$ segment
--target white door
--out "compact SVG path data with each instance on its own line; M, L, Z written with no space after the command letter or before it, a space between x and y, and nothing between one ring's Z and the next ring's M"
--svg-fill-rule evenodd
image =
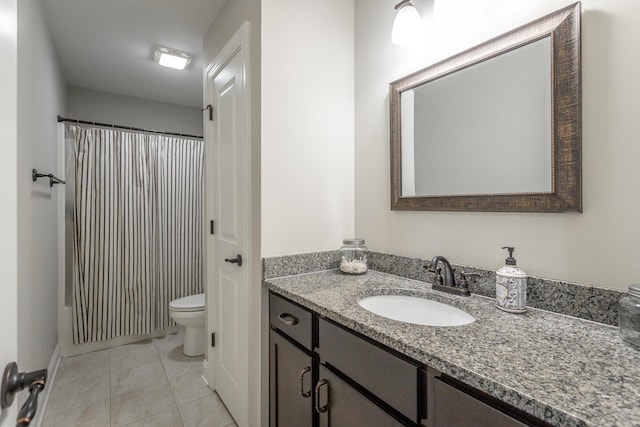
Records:
M0 148L0 199L4 201L0 209L0 270L2 274L0 281L0 376L9 362L18 362L18 368L24 370L17 359L17 310L18 306L17 285L17 179L30 179L23 173L18 174L17 167L17 0L0 0L0 54L3 62L0 69ZM0 426L15 426L18 405L17 398L10 408L0 410Z
M242 48L223 49L224 56L207 73L207 94L213 109L213 122L209 122L207 161L208 171L207 193L210 219L215 221L214 234L209 236L207 261L209 329L215 333L215 346L211 348L208 355L210 383L223 401L240 427L248 426L248 316L249 253L249 235L250 183L249 179L250 143L248 139L247 122L244 52Z

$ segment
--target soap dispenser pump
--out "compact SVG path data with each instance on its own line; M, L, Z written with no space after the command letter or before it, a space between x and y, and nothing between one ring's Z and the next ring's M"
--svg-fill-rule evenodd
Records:
M524 313L526 310L526 290L527 274L516 266L516 259L513 257L514 247L504 247L501 249L507 249L510 255L505 259L506 265L496 271L496 304L498 309L513 313Z

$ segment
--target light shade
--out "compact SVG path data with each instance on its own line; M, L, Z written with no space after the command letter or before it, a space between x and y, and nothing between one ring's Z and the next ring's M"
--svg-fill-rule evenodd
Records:
M173 49L158 46L155 51L154 60L159 64L166 67L183 70L182 69L186 68L191 61L191 57L188 53Z
M392 29L392 43L399 46L404 46L409 44L418 37L422 23L421 18L418 12L415 8L409 1L406 0L395 6L398 11L395 18Z

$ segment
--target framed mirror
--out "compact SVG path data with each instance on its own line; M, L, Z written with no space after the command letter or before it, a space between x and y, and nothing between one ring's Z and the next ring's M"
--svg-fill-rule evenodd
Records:
M396 81L390 84L391 176L391 210L481 211L492 212L545 212L582 211L581 182L581 78L580 55L580 4L576 3L533 22Z

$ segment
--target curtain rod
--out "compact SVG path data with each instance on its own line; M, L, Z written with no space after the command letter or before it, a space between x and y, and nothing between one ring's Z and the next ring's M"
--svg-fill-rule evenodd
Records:
M67 122L80 124L84 124L103 127L114 128L144 132L158 134L174 136L180 136L184 137L193 138L203 139L203 136L193 135L180 133L176 133L160 131L150 130L141 128L111 124L76 119L66 118L59 115L58 114L57 119L58 122Z

